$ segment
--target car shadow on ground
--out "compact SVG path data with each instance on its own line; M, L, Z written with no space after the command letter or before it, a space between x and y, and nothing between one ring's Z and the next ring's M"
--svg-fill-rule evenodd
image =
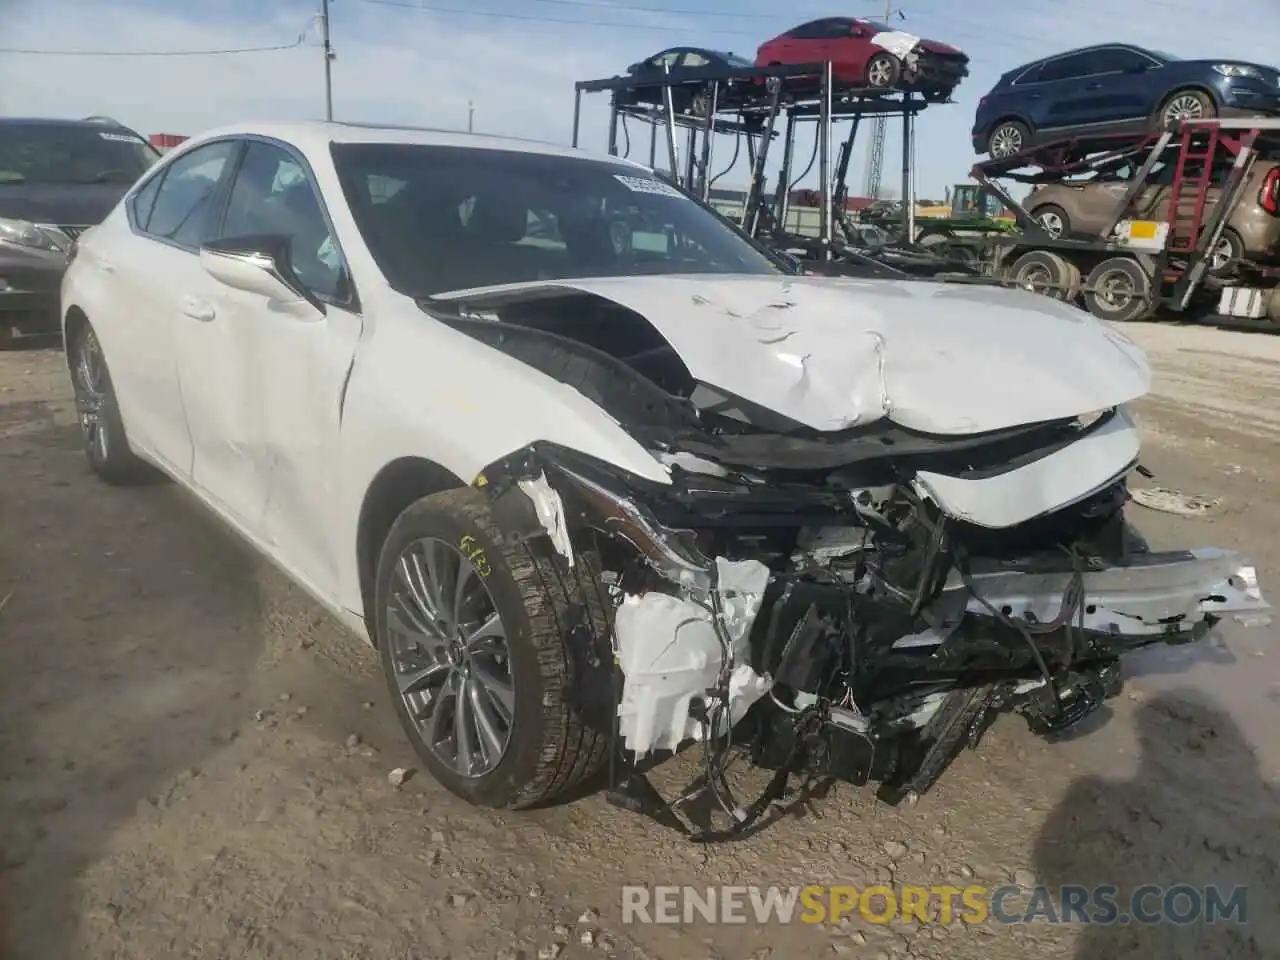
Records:
M1115 901L1122 914L1130 911L1133 891L1147 884L1165 888L1136 902L1148 916L1161 908L1166 890L1183 884L1197 892L1180 895L1165 908L1185 918L1196 900L1209 901L1204 888L1214 887L1228 904L1235 889L1245 887L1243 918L1219 918L1217 922L1092 923L1083 927L1075 956L1080 960L1103 958L1245 958L1275 956L1269 950L1280 930L1271 902L1280 869L1280 821L1277 817L1277 791L1265 781L1253 751L1233 719L1192 690L1179 690L1147 701L1136 716L1141 758L1134 778L1120 781L1091 776L1075 782L1047 820L1034 849L1037 879L1051 890L1057 904L1063 887L1117 887ZM1187 836L1201 838L1199 843L1187 844Z
M200 776L201 768L246 711L240 699L258 663L264 641L256 565L245 549L172 484L120 490L99 484L88 471L76 426L55 425L52 413L0 435L0 598L10 597L0 614L0 959L81 957L81 931L90 913L110 924L130 910L129 890L109 890L100 902L86 902L82 878L107 851L113 834L140 812L172 801L175 784Z

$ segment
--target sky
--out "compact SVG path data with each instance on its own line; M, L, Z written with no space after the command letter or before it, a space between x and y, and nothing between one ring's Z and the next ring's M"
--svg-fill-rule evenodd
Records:
M331 0L334 119L466 129L471 108L475 130L566 143L571 139L575 81L613 76L634 62L671 45L689 44L751 56L763 41L806 20L835 15L884 16L884 0L796 0L787 4L765 0ZM190 133L247 120L324 118L325 103L316 0L0 0L0 115L80 117L104 113L143 133ZM945 187L965 180L975 159L968 134L976 103L1002 73L1038 57L1097 42L1130 42L1188 57L1220 57L1268 63L1280 60L1270 28L1280 0L1234 0L1231 4L1185 0L899 0L904 19L893 18L895 28L961 47L971 56L970 74L957 91L955 104L930 106L917 121L916 196L940 198ZM607 148L608 93L584 95L580 146L602 152ZM901 182L901 124L889 120L883 183L891 190ZM866 158L860 145L851 164L850 193L861 193ZM136 56L273 46L290 49L201 56ZM648 131L632 122L633 159L648 159ZM733 142L721 137L711 167L719 174L733 153ZM717 182L719 187L744 184L746 171L741 164ZM808 159L808 145L798 142L801 165Z

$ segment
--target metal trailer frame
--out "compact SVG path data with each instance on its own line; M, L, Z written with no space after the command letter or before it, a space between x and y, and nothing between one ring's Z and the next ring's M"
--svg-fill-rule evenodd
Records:
M1052 253L1079 270L1081 262L1097 264L1111 258L1129 258L1139 262L1149 281L1150 314L1159 308L1186 312L1198 292L1207 288L1212 257L1230 217L1241 200L1251 170L1264 151L1280 155L1280 117L1200 119L1172 124L1163 130L1107 137L1073 138L1036 147L1007 158L980 162L972 168L971 177L1001 199L1013 213L1024 234L986 239L992 274L997 277L1029 252ZM1024 183L1047 183L1132 158L1135 164L1141 156L1140 165L1101 231L1089 238L1051 237L999 181L1004 178ZM1113 238L1114 231L1126 218L1152 170L1172 150L1175 173L1171 193L1168 238L1160 251L1142 250ZM1061 299L1074 300L1075 295L1099 292L1087 283L1068 276L1039 288ZM1211 212L1205 216L1214 160L1231 161L1231 171ZM1255 265L1250 273L1261 286L1244 288L1270 291L1280 285L1280 266ZM1039 167L1042 173L1026 175L1016 171L1030 167ZM1189 213L1179 210L1186 203L1193 207Z
M705 202L717 177L710 176L713 134L731 134L739 138L734 163L744 136L751 172L740 225L750 235L779 246L799 247L828 262L844 251L851 232L846 205L848 168L862 116L902 115L903 121L902 198L908 212L907 237L915 236L914 185L915 117L930 103L904 90L889 91L837 86L831 62L725 70L668 70L662 81L624 76L576 82L572 146L580 146L582 94L606 91L612 92L608 153L619 156L619 130L626 134L626 118L636 118L651 125L649 166L656 167L658 126L665 130L666 163L674 180ZM801 123L817 122L820 222L818 239L789 235L784 230L791 203L795 137ZM765 171L780 116L785 118L782 162L772 196L767 196ZM675 112L673 89L699 86L705 93L701 116ZM853 121L847 137L842 141L833 176L831 160L832 124L844 120ZM660 105L625 103L639 91L659 92ZM677 130L686 130L685 155L682 165Z

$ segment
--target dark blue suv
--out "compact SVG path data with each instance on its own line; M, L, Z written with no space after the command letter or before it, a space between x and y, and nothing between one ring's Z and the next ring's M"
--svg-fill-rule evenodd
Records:
M1182 60L1164 53L1128 45L1110 44L1076 50L1030 63L1004 74L990 92L979 101L971 136L975 152L1001 159L1045 141L1099 134L1123 134L1161 126L1170 121L1215 117L1280 113L1280 69L1231 60Z

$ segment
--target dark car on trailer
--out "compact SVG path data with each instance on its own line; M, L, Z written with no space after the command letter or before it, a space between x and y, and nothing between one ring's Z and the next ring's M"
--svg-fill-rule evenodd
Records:
M721 78L737 70L750 69L755 65L751 61L733 54L699 47L680 46L668 48L628 67L626 73L636 81L636 87L618 92L618 105L626 106L643 104L660 107L664 105L663 83L669 77L675 82L672 88L673 109L678 113L705 117L710 107L709 77Z
M59 301L61 280L73 242L88 228L101 222L133 183L161 156L141 135L105 117L80 120L0 117L0 349L12 342L16 334L53 334L60 330Z
M1001 159L1048 141L1164 128L1170 122L1229 116L1280 114L1280 69L1228 58L1187 61L1163 52L1124 44L1108 44L1079 49L1028 63L1006 73L979 102L970 136L975 152Z

